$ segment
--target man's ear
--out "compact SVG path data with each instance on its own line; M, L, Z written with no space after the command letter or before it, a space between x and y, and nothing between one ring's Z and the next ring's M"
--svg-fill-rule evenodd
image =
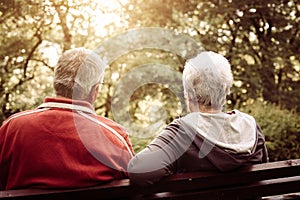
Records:
M94 86L93 86L89 94L85 99L85 101L86 101L92 104L95 102L99 91L99 84L98 84Z
M100 89L100 84L98 84L94 87L92 99L92 103L94 103L96 100L98 93Z

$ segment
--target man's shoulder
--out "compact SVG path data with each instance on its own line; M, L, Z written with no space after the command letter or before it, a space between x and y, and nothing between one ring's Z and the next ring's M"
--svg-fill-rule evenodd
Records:
M36 109L32 110L28 110L19 112L12 115L3 122L3 124L8 123L12 121L19 120L17 121L24 120L30 120L32 116L33 117L36 114L42 111L44 111L44 109Z
M120 133L126 133L127 136L127 131L125 127L122 126L122 125L115 121L106 117L102 116L97 116L97 120L101 122L114 129Z

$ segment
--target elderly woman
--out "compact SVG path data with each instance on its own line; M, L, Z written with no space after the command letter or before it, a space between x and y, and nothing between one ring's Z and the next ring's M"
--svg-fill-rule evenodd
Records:
M128 166L129 177L133 183L142 185L156 182L163 178L172 174L196 171L205 171L214 170L225 171L232 170L241 166L258 163L267 162L267 151L265 145L264 137L260 128L253 117L239 111L235 110L226 113L222 111L228 94L233 83L233 77L229 62L222 55L212 52L203 52L192 59L187 61L183 73L183 85L187 103L190 113L183 117L175 120L168 125L147 147L132 158Z

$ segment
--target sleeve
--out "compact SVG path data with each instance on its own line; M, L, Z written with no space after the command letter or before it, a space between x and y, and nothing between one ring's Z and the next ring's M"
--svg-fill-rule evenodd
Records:
M11 151L4 148L11 146L6 144L8 140L6 136L7 128L8 126L4 122L0 128L0 191L5 189L8 177L7 178L9 170L8 167L9 167L8 160L9 156Z
M133 150L132 144L130 140L128 132L125 127L124 127L118 123L111 120L112 119L105 118L105 119L110 125L114 129L123 137L126 143L131 151L132 155L134 155L134 148ZM99 118L97 119L101 121L101 118Z
M268 150L266 144L265 136L263 134L261 129L259 125L257 124L259 132L259 135L261 136L259 136L263 142L263 151L262 162L264 163L269 162L269 157Z
M133 155L135 154L134 150L132 146L132 144L130 140L129 135L126 129L122 128L124 129L120 129L123 130L120 132L124 133L123 136L123 137L125 140L131 151Z
M129 163L127 168L130 180L133 184L142 185L152 184L159 181L164 177L168 176L172 174L176 171L176 162L181 155L185 152L192 142L192 139L189 137L178 123L173 122L167 126L166 129L161 132L146 148L133 157Z
M258 140L258 146L262 146L260 147L262 150L262 163L265 163L269 161L268 152L265 141L265 136L264 136L261 128L259 124L257 123Z

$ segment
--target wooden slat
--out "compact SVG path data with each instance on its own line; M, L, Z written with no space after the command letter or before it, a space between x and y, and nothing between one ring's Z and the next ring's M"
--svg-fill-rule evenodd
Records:
M197 190L191 190L186 192L180 193L173 192L163 193L158 194L151 196L147 196L149 197L145 199L160 199L185 200L201 199L218 200L223 199L221 200L248 199L258 199L258 197L269 196L273 195L286 194L290 193L299 192L300 188L300 175L295 177L284 178L262 181L258 182L249 184L240 185L236 185L220 188L216 188L205 190L201 189Z
M294 176L300 175L300 159L296 160L282 161L270 163L260 164L254 166L250 166L234 171L225 173L219 172L199 172L180 174L173 176L158 184L156 184L153 188L148 186L147 190L151 193L158 190L162 191L173 191L194 189L201 188L211 188L232 185L242 184L264 180ZM169 183L172 182L172 184Z

